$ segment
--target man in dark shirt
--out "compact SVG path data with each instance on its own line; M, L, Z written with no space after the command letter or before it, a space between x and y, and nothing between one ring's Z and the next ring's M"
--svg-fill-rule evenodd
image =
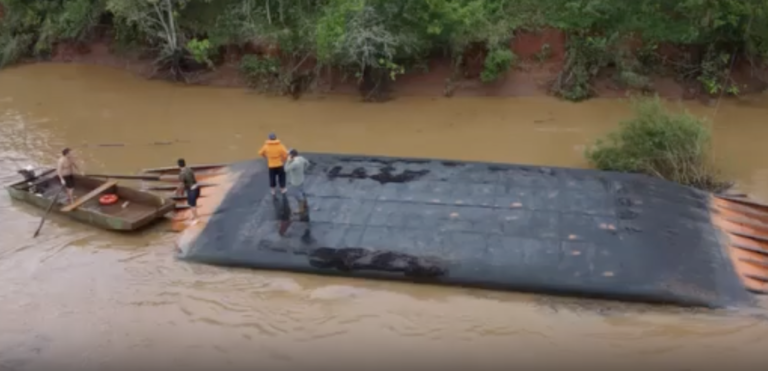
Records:
M179 180L181 183L177 190L177 194L181 195L186 192L187 202L192 214L191 222L196 222L198 217L197 212L197 200L200 195L200 189L197 183L196 178L192 169L187 167L184 159L178 159L177 164L180 169L179 176Z

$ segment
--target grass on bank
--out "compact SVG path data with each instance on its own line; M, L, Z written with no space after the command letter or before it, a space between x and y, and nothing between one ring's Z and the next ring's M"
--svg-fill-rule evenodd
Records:
M722 180L712 161L711 129L704 120L692 115L688 112L674 113L666 109L658 97L633 100L634 117L620 123L619 129L598 140L585 154L590 163L600 170L636 173L642 173L708 191L719 192L727 188L728 184Z

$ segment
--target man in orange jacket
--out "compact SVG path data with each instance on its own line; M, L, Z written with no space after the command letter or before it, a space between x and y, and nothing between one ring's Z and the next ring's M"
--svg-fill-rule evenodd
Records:
M276 182L280 184L282 194L286 192L286 174L284 168L284 164L288 157L288 152L285 146L279 141L274 133L270 133L268 139L260 150L258 154L266 159L269 170L269 182L272 195L275 195Z

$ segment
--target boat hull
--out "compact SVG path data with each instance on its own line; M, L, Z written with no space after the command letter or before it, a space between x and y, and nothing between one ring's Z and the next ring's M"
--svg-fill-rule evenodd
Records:
M312 163L304 185L311 214L294 216L295 202L289 196L270 196L267 167L262 159L230 165L225 180L218 181L205 202L210 211L203 222L184 231L179 240L180 258L208 264L282 270L306 273L380 279L584 297L708 307L754 306L759 287L749 283L733 261L729 233L717 220L721 214L711 194L647 176L577 169L434 160L316 154L305 154Z
M151 194L124 187L118 186L113 191L119 195L118 203L109 207L100 207L97 200L69 212L62 212L61 208L66 206L64 194L62 193L53 208L53 212L82 223L106 230L127 232L138 230L162 218L174 209L173 200L160 198ZM21 182L5 187L11 199L42 209L47 209L51 202L54 192L50 191L39 193L32 193L20 186L27 182ZM77 183L97 186L104 183L100 180L79 177ZM57 181L52 175L47 179L36 179L32 181L42 181L41 184L53 184ZM117 210L128 201L128 205L124 209L136 209L137 205L131 203L141 203L141 210Z

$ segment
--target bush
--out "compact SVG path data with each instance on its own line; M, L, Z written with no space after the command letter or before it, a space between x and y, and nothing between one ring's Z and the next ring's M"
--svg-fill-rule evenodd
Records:
M511 68L516 59L515 55L508 47L505 46L501 47L497 47L490 50L484 61L484 68L480 76L482 82L487 83L492 82L496 80Z
M215 50L213 50L212 46L209 40L207 39L200 40L196 39L192 39L187 42L186 48L189 52L194 60L198 63L206 65L209 68L214 68L214 64L211 59L211 56L214 54Z
M597 169L608 171L615 171L647 174L701 189L712 191L720 191L726 188L726 184L718 180L718 175L712 165L710 154L711 145L710 130L703 121L687 112L677 114L669 112L663 107L659 97L634 101L635 118L622 122L619 130L609 134L605 140L598 140L595 145L587 150L586 157Z
M71 0L67 1L43 0L0 0L0 7L4 11L0 20L0 68L14 63L26 57L49 57L53 46L56 42L63 41L77 42L85 40L97 24L104 9L103 0Z
M5 67L14 63L23 58L27 54L28 54L34 42L34 36L29 34L22 34L17 36L13 36L9 33L2 33L0 36L0 68Z
M240 72L245 78L249 85L254 88L257 88L264 92L272 92L282 90L281 75L280 60L276 57L251 55L247 55L242 58L239 66Z
M594 95L592 82L601 70L610 64L615 56L615 45L619 40L619 34L615 33L608 36L598 37L579 35L573 35L569 38L565 63L563 68L552 86L552 92L564 99L577 102L590 98Z

